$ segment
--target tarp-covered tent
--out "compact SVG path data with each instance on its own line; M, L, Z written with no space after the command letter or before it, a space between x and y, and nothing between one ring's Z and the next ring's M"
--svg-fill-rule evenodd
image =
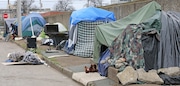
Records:
M158 38L161 26L160 18L161 14L161 11L158 11L154 16L150 18L146 21L139 24L130 24L124 29L122 33L118 35L112 43L110 47L107 49L110 51L106 52L107 50L103 52L110 53L110 55L105 57L101 55L98 65L103 65L98 67L100 74L105 73L108 71L104 69L106 68L110 65L113 66L121 71L127 66L125 65L130 65L134 67L135 68L144 68L144 66L146 71L147 71L151 69L156 69L155 66L157 66L158 50L159 42ZM126 60L127 61L122 64L123 63L118 63L120 58L125 58ZM108 57L108 60L105 64L103 60L104 58L107 59ZM105 75L103 76L108 76L106 75ZM103 66L105 67L102 67ZM103 70L105 71L102 71Z
M135 12L121 19L114 22L103 25L98 25L96 30L95 31L95 35L94 50L93 61L97 63L99 59L100 56L101 46L104 45L108 47L112 44L113 40L120 34L121 34L123 30L124 30L126 26L127 28L127 25L132 24L138 24L144 21L145 21L151 17L156 14L157 10L161 10L161 6L156 2L154 1L144 6Z
M93 7L89 7L87 8L86 8L79 10L73 12L70 17L70 22L71 26L69 30L69 38L65 49L67 53L72 54L83 57L92 57L93 50L94 36L94 31L97 25L98 25L112 21L115 21L115 18L114 13L103 9Z
M39 35L43 28L46 23L45 19L38 13L32 13L28 15L22 20L22 37L32 36L34 33L35 36ZM32 28L31 26L32 23Z
M166 72L161 71L157 73L164 82L163 85L179 85L180 83L180 78L179 73L178 75L180 64L180 35L180 13L171 11L169 12L159 11L158 13L151 18L146 21L139 24L129 24L123 31L113 42L111 47L110 48L111 54L110 56L111 66L115 66L119 71L120 73L125 68L128 66L131 66L136 69L143 68L147 71L153 70L154 69L159 71L161 70L165 70ZM121 65L118 68L117 64L115 64L119 58L126 58L125 62ZM173 68L177 68L177 72L174 71ZM142 81L145 82L147 81Z
M111 65L116 65L116 60L120 59L121 58L126 58L126 60L127 64L132 66L136 69L141 68L145 68L146 71L153 69L157 69L158 50L159 44L159 34L161 26L161 20L160 22L161 14L161 10L154 15L154 16L143 22L139 24L130 24L123 30L122 34L119 34L119 35L112 43L111 47L109 48L111 52ZM122 66L121 69L122 71Z

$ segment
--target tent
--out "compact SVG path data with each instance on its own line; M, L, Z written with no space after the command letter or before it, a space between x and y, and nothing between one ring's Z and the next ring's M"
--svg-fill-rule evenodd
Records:
M5 19L5 29L6 27L4 34L7 34L9 30L10 24L12 24L16 25L16 29L18 25L18 23L17 18L7 18L9 19ZM22 16L21 19L21 21L26 17L24 16Z
M67 28L62 24L58 22L57 23L53 23L54 25L58 25L58 30L59 32L63 32L67 31Z
M13 23L15 22L17 18L7 18L9 19L5 19L5 23L7 24L8 28L9 28L11 24L15 24Z
M17 26L18 26L18 22L17 17L13 24ZM26 16L21 16L21 22L25 17Z
M120 58L126 58L126 62L130 65L134 67L136 69L141 68L145 68L146 71L153 69L157 69L154 67L157 66L158 50L159 42L158 37L159 39L159 34L161 26L160 17L161 19L161 10L154 15L154 16L143 22L139 24L130 24L123 30L122 34L119 34L119 35L112 43L111 47L109 48L111 52L111 65L116 65L116 60L118 60Z
M180 32L179 28L180 24L180 13L171 11L165 12L158 9L153 16L137 24L133 23L127 25L118 36L114 39L109 47L111 54L111 65L115 65L115 61L119 59L120 58L126 58L126 62L128 62L135 68L145 68L146 71L153 69L167 68L170 67L180 67L180 50L179 52L180 48L179 36ZM156 2L152 1L154 2L149 3L148 5Z
M67 44L66 42L65 50L67 53L72 54L83 57L92 57L93 50L94 36L94 31L97 25L98 25L109 22L114 21L115 21L114 13L103 9L92 7L87 7L89 8L80 9L82 10L73 11L70 17L70 26L71 24L69 31L69 38Z
M32 13L28 15L22 20L22 37L32 36L33 35L38 36L40 33L42 29L46 23L45 19L38 13Z
M145 21L157 13L157 11L161 10L161 7L157 2L153 1L148 4L144 6L138 10L131 14L121 19L114 22L108 23L109 24L99 25L98 24L97 29L95 29L95 35L94 50L93 61L97 63L100 57L101 46L103 45L109 47L110 47L113 41L118 35L122 33L122 32L126 27L127 25L132 24L138 24L144 21Z
M9 19L5 19L5 27L4 31L5 29L4 33L3 37L4 37L8 34L9 30L9 29L12 23L13 24L15 22L16 18L7 18Z
M180 13L171 11L166 12L162 11L157 12L154 16L143 22L139 24L129 24L123 31L113 42L111 47L110 48L111 54L110 56L111 66L115 66L119 71L120 72L124 70L127 66L131 66L135 69L145 68L146 71L155 70L162 71L157 73L163 81L163 85L179 85L180 83L180 77L178 73L179 72L172 72L173 68L177 68L177 70L179 70L180 64L180 38L180 28ZM118 68L115 63L121 58L125 58L125 65L124 63ZM139 81L141 81L140 78ZM100 68L101 69L104 67Z

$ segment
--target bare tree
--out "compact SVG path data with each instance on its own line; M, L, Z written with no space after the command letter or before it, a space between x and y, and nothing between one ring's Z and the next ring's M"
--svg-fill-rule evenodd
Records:
M87 4L83 5L86 7L93 6L94 7L98 7L102 6L102 1L104 0L87 0Z
M29 10L35 7L32 7L32 5L34 2L34 0L21 0L21 5L23 14L25 14L29 13ZM17 1L15 1L14 6L18 7L17 6Z
M29 8L29 11L40 10L41 10L37 5L33 5L32 5L30 10Z
M75 8L71 5L72 3L72 1L70 0L59 0L57 4L55 6L55 10L58 11L73 11L74 9Z

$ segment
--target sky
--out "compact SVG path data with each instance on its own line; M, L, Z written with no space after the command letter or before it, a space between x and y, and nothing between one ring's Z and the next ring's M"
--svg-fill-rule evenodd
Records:
M41 0L43 5L43 8L50 8L52 11L54 9L54 5L59 1L57 0ZM72 0L73 4L71 5L77 10L84 8L83 7L87 2L87 0ZM8 0L0 0L0 9L6 9L7 7ZM39 0L35 0L35 1L36 2L32 3L38 7L40 7ZM10 4L15 4L13 3L17 0L10 0ZM104 0L106 2L110 0Z

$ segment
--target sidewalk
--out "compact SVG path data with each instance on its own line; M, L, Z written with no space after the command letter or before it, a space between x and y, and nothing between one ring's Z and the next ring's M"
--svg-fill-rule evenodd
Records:
M44 58L47 63L52 67L63 73L74 80L86 86L117 86L118 84L111 80L106 77L100 76L100 74L98 72L94 73L85 73L84 68L86 66L88 67L94 62L90 59L92 58L84 58L70 55L68 56L59 56L59 58L57 55L67 55L62 51L58 52L60 53L48 53L42 52L42 55L46 58ZM54 55L56 55L57 57L51 58L47 58Z
M48 46L46 46L40 45L37 41L37 47L42 51L38 52L38 53L42 55L43 58L49 66L55 69L69 77L85 86L120 86L120 84L118 83L116 83L112 80L106 77L100 76L101 75L97 72L93 73L85 73L84 68L85 66L90 67L90 66L93 62L92 58L86 58L70 55L66 54L64 51L58 50L58 52L52 53L46 53L45 50L48 49ZM13 42L25 49L26 44L24 39L19 41L18 41Z

